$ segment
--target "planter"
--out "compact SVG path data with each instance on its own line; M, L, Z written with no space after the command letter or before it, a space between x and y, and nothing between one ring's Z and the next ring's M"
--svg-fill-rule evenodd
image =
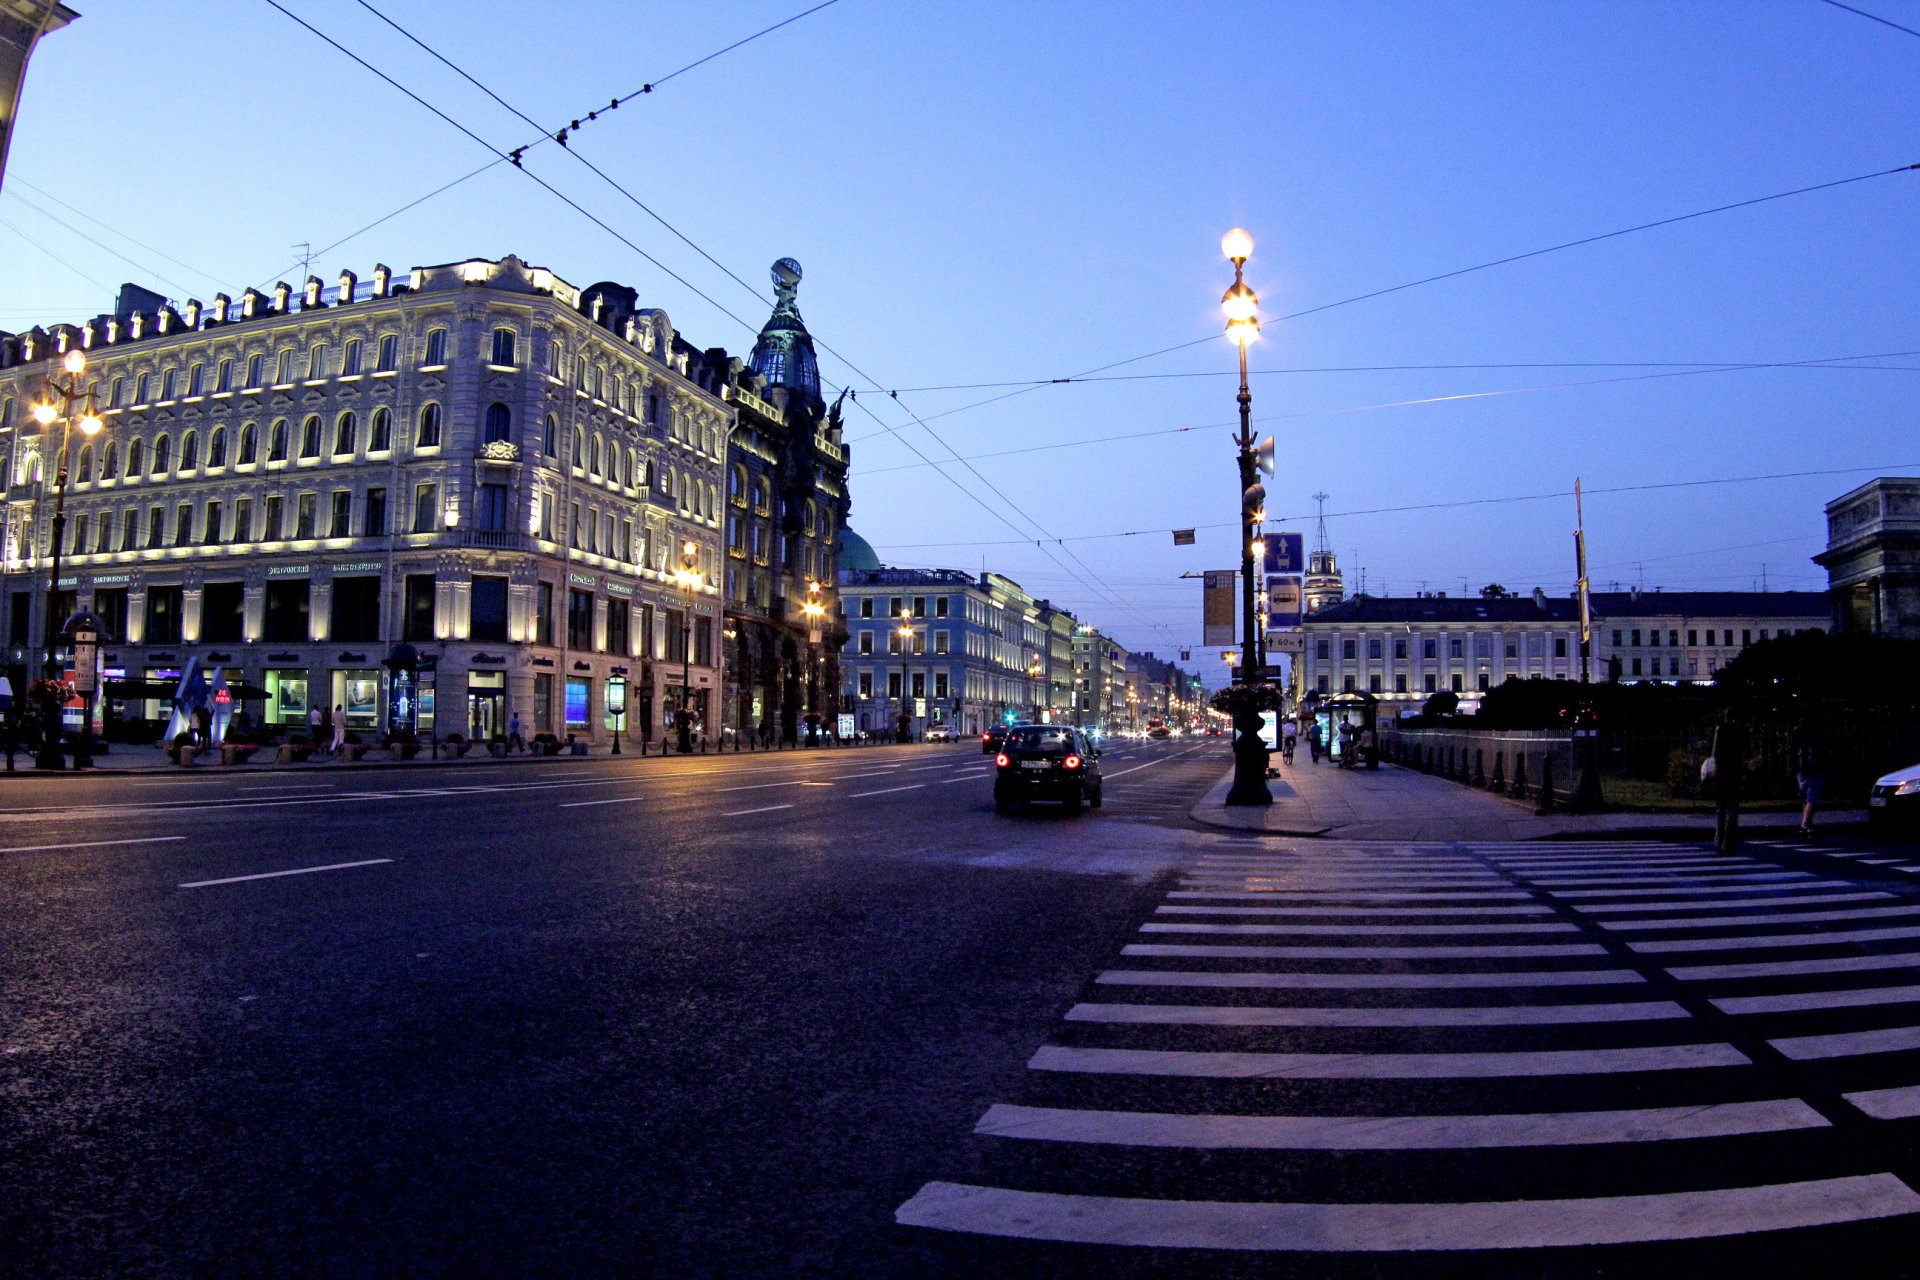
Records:
M350 762L357 762L361 760L369 749L369 745L364 743L349 743L342 746L341 753L344 759Z
M254 744L235 744L223 743L220 748L222 765L234 766L246 763L259 748Z

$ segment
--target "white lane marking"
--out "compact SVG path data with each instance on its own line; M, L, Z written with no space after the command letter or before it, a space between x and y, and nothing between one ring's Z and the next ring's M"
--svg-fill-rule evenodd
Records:
M284 794L330 792L334 789L331 784L314 786L288 785L277 785L251 786L235 788L235 794L250 793L259 793L267 795Z
M854 794L848 797L850 799L863 798L917 789L923 789L926 784L914 784Z
M1878 1030L1771 1039L1767 1042L1784 1055L1795 1060L1813 1060L1920 1049L1920 1027L1903 1027Z
M1574 923L1557 921L1542 923L1414 925L1410 924L1343 924L1315 925L1284 923L1149 922L1140 926L1141 933L1198 933L1222 935L1379 936L1456 936L1578 933L1580 927Z
M1855 944L1868 941L1908 940L1920 937L1920 928L1904 927L1833 932L1824 930L1800 934L1699 940L1627 942L1629 949L1646 954L1701 952L1731 949L1780 948Z
M1151 760L1144 764L1135 766L1125 770L1104 773L1104 779L1109 780L1148 768L1205 748L1196 747L1172 755ZM1119 758L1133 758L1129 756Z
M1895 895L1880 891L1850 893L1828 893L1770 898L1733 899L1706 903L1690 899L1655 902L1616 903L1580 906L1575 909L1589 915L1649 911L1701 910L1704 906L1717 910L1751 907L1762 907L1821 904L1890 899Z
M1727 980L1748 978L1920 968L1920 953L1893 953L1887 954L1812 960L1766 962L1762 963L1671 967L1664 970L1668 975L1682 981Z
M952 785L958 783L966 783L979 781L982 775L963 775L963 776L942 781L939 785Z
M1648 979L1632 970L1593 970L1402 973L1375 974L1353 973L1275 973L1172 970L1107 970L1096 977L1097 984L1179 987L1183 988L1361 990L1497 988L1502 989L1586 985L1644 984Z
M714 794L730 792L745 791L804 785L799 780L786 780L776 782L752 784L710 789ZM830 782L820 785L832 785Z
M1278 888L1253 890L1190 890L1176 891L1177 897L1240 900L1275 900L1283 897L1289 901L1427 902L1436 901L1455 901L1468 899L1501 901L1530 900L1532 895L1524 891L1510 890L1493 890L1466 892L1450 891L1388 892L1288 891Z
M1110 1024L1236 1027L1295 1027L1362 1028L1538 1026L1684 1019L1690 1016L1684 1008L1667 1000L1629 1003L1509 1006L1294 1007L1079 1003L1064 1015L1068 1021Z
M1175 915L1247 915L1270 916L1413 916L1423 918L1442 916L1466 916L1475 917L1508 915L1543 916L1551 914L1553 908L1542 905L1457 907L1374 907L1233 905L1229 906L1163 905L1156 908L1156 914ZM1173 897L1214 896L1177 893Z
M184 883L177 886L182 889L189 889L347 869L390 863L395 860L387 858L377 858L343 863L322 865L271 872Z
M1786 871L1757 873L1691 873L1684 877L1668 878L1650 873L1621 877L1581 877L1569 880L1530 878L1538 887L1555 890L1566 888L1595 888L1611 886L1644 886L1657 881L1672 889L1687 889L1695 886L1710 887L1736 882L1791 881L1803 882L1816 879L1811 873Z
M1459 1053L1285 1053L1146 1050L1043 1046L1028 1063L1029 1069L1073 1073L1143 1075L1203 1079L1449 1079L1611 1074L1751 1065L1749 1058L1728 1044L1702 1043L1665 1046L1581 1050Z
M886 776L899 770L901 766L890 766L877 770L861 773L838 775L838 780L843 781L861 778Z
M1547 944L1537 943L1512 946L1436 946L1386 947L1366 944L1342 947L1183 944L1130 944L1122 948L1123 955L1263 959L1459 959L1599 956L1607 953L1600 944Z
M1710 1002L1722 1011L1729 1014L1750 1014L1810 1011L1920 1002L1920 985L1895 987L1854 988L1780 995L1719 998Z
M1471 1149L1649 1142L1722 1137L1830 1127L1830 1122L1798 1098L1697 1106L1529 1114L1334 1116L1179 1114L1067 1109L994 1104L976 1125L976 1134L1014 1139L1175 1148L1262 1150L1376 1150Z
M1799 883L1775 885L1748 885L1686 888L1685 893L1691 898L1739 894L1794 893L1821 888L1845 889L1854 887L1849 883L1825 879L1813 884ZM1629 889L1619 888L1571 892L1560 889L1553 890L1556 897L1570 903L1586 902L1597 899L1612 899L1669 896L1680 890L1674 886Z
M924 766L903 769L903 773L909 773L933 771L942 771L950 769L952 767L944 764Z
M1317 1203L1186 1201L1070 1195L930 1181L894 1214L901 1225L1017 1238L1128 1246L1319 1252L1546 1248L1703 1238L1900 1216L1920 1211L1920 1197L1893 1174L1870 1175L1716 1190L1580 1199L1445 1203Z
M1604 929L1622 931L1640 930L1645 931L1697 928L1715 928L1754 925L1836 922L1919 915L1920 906L1894 906L1825 911L1791 912L1741 916L1703 916L1649 920L1606 920L1594 922Z
M61 843L0 849L0 855L32 852L174 842L186 840L186 836L165 836L161 837L130 838L100 841Z
M1874 1118L1887 1120L1909 1118L1920 1115L1920 1084L1846 1093L1842 1097L1866 1114Z
M664 798L656 794L646 794L637 796L621 797L587 801L563 803L557 807L565 809L580 807L594 807L608 805L636 803L651 801L658 802Z
M750 815L789 809L795 806L790 803L722 813L717 816L725 818Z

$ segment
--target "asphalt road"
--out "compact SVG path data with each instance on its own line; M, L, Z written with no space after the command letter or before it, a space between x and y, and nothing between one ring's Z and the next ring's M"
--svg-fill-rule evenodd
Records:
M928 1181L977 1169L973 1123L1020 1082L1030 1056L1189 852L1184 811L1229 765L1219 742L1172 742L1110 749L1103 811L996 816L986 762L973 744L427 769L7 779L0 801L0 1273L31 1276L756 1275L969 1274L969 1238L898 1228L893 1211Z

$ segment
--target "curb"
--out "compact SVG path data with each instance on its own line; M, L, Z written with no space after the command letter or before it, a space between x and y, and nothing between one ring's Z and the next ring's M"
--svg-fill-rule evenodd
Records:
M15 776L48 779L93 776L238 777L272 773L329 773L337 771L383 771L423 767L448 768L518 767L539 765L623 762L629 760L683 758L679 752L664 755L634 751L615 756L605 752L586 756L523 756L433 759L427 754L408 761L385 760L350 762L331 760L283 764L267 763L255 765L225 766L215 763L184 768L170 764L152 767L89 767L85 769L39 770L33 767L31 753L20 753L22 766L12 771ZM745 757L808 754L807 748L787 750L691 753L695 758L741 756ZM8 773L0 766L0 786Z
M1223 798L1232 785L1232 768L1187 814L1190 820L1212 828L1257 835L1297 838L1320 838L1333 831L1332 827L1309 829L1273 827L1265 821L1279 805L1249 811L1249 816L1259 816L1262 820L1257 826L1227 820L1227 811Z

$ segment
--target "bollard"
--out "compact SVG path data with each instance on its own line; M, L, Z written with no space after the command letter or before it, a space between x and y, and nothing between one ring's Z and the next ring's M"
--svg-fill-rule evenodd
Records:
M1485 788L1487 784L1487 778L1484 767L1484 748L1476 747L1473 753L1473 771L1471 781L1472 785L1478 788Z
M1539 803L1536 809L1536 814L1545 815L1552 812L1554 802L1553 787L1553 755L1547 754L1542 761L1541 770L1541 781L1539 791Z
M1496 753L1493 773L1489 781L1489 789L1495 792L1505 793L1506 789L1506 783L1504 767L1504 751L1497 750Z
M1526 768L1526 757L1524 752L1516 752L1516 756L1513 779L1510 794L1514 799L1525 799L1527 795Z

